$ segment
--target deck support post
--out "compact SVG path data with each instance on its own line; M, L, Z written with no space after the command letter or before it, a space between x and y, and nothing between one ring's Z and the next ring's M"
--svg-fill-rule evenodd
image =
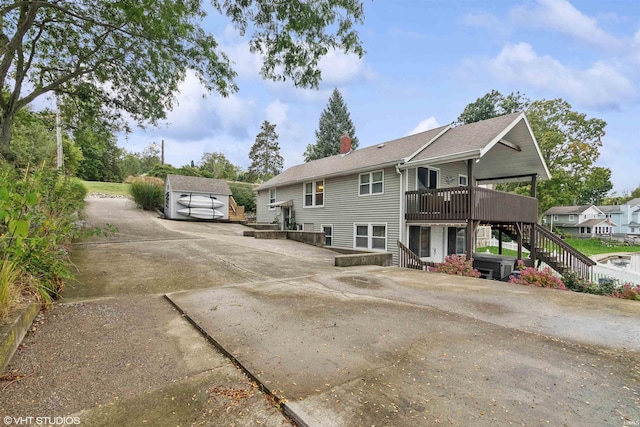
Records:
M522 255L523 233L523 223L519 222L516 222L515 224L517 231L517 243L518 247L517 252L517 260L520 261L522 260Z

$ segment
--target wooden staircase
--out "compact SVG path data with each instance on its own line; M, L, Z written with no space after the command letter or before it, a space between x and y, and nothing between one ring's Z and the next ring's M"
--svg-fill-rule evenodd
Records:
M236 221L241 222L245 220L244 206L239 206L233 197L229 195L228 212L229 221Z
M579 274L583 278L589 280L592 275L592 267L597 263L568 244L557 235L538 224L522 224L522 246L529 250L533 259L538 261L538 265L543 262L560 274L564 274L568 271L573 271ZM499 228L515 241L518 241L518 229L512 224L500 226Z
M434 266L435 264L431 262L427 262L420 259L420 257L413 252L401 242L397 240L397 244L399 252L399 267L406 268L422 270L427 271L429 266Z

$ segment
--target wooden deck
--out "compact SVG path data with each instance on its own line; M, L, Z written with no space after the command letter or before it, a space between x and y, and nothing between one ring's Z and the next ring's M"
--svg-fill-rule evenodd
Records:
M516 222L533 224L537 222L538 203L536 198L497 191L479 187L456 187L421 191L410 191L405 193L406 221L415 222L479 221L483 223L503 223Z

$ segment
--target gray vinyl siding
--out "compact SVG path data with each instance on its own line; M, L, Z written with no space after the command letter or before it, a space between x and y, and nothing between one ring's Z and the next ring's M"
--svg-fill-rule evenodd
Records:
M277 201L293 200L293 207L295 219L298 224L313 224L313 230L320 231L322 224L333 224L333 246L344 248L354 248L354 224L386 224L387 237L386 246L387 251L394 254L393 263L397 263L397 247L396 243L399 237L400 203L400 176L396 173L395 168L385 168L384 173L384 190L382 194L359 195L359 174L345 176L326 179L324 185L324 207L304 207L303 183L299 183L277 188ZM258 192L257 222L272 222L277 212L266 208L268 201L268 190ZM372 173L382 169L372 169Z
M467 175L467 167L465 162L454 162L452 163L441 164L429 166L431 165L423 166L439 170L439 177L438 188L458 187L458 175ZM408 180L407 191L415 191L417 188L417 168L412 168L407 171ZM446 177L453 177L454 181L450 184L446 182Z

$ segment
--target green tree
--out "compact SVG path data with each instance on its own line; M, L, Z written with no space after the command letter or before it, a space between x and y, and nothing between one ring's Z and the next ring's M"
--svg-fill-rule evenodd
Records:
M155 165L160 165L161 161L160 156L160 149L153 143L145 148L139 156L140 160L141 172L144 173L148 173Z
M53 92L59 96L79 97L84 96L100 100L102 106L116 118L123 110L139 123L155 123L164 117L175 101L174 95L187 70L192 70L207 89L225 95L238 90L233 80L236 75L225 53L221 51L215 38L200 26L206 14L199 0L125 2L106 0L65 0L53 1L7 0L0 5L0 88L9 88L0 98L0 152L9 153L14 118L17 112L43 94ZM271 0L211 0L215 12L228 17L234 27L243 35L249 32L251 50L262 55L263 61L261 73L264 78L275 80L291 79L297 87L317 87L321 77L318 61L332 49L355 53L361 57L364 51L354 26L363 22L364 14L362 0L292 0L275 2Z
M165 180L168 174L176 174L178 169L169 164L163 164L157 163L148 171L148 175L159 178Z
M27 106L16 115L14 133L14 142L13 161L16 166L23 168L38 166L44 162L47 167L57 168L57 141L55 123L55 113L49 110L33 112ZM63 155L64 153L63 164L65 172L69 174L75 174L83 157L82 152L65 131L62 135Z
M139 155L136 153L130 153L123 149L122 164L122 173L125 178L131 176L139 176L142 172L141 161Z
M467 105L457 120L456 124L468 124L520 111L525 111L530 104L530 100L518 92L513 92L505 97L498 90L493 90L474 102Z
M224 154L215 152L213 153L204 153L201 161L200 168L204 176L211 178L220 179L235 180L239 172L239 168L231 163Z
M256 212L256 194L253 189L253 185L248 183L236 182L228 182L233 197L237 204L245 207L245 212Z
M613 187L611 180L611 170L608 168L598 167L594 167L589 170L589 174L579 179L580 189L578 194L577 203L579 205L597 205L602 204L606 196Z
M318 129L315 131L316 143L308 145L304 154L305 162L331 156L339 153L340 147L340 138L345 131L352 139L351 145L353 149L357 148L359 143L358 139L355 135L355 127L352 121L346 104L340 92L335 88L328 102L327 106L322 112L320 116Z
M64 98L60 105L61 112L65 129L69 132L78 147L82 150L83 158L78 167L78 176L83 179L94 181L121 182L123 178L122 160L123 152L117 145L117 139L115 133L119 128L104 114L104 110L100 100L94 97L86 91L82 91L77 96Z
M569 103L561 99L543 100L533 102L526 113L533 132L539 144L542 155L546 162L552 176L551 180L539 182L538 191L543 197L540 204L541 212L555 205L577 205L581 198L590 198L588 193L597 198L599 194L608 192L612 187L610 180L610 171L603 168L594 168L602 144L601 139L605 134L606 121L595 118L587 118L586 114L573 111ZM599 184L600 189L592 187Z
M278 135L275 130L276 125L272 124L265 120L263 123L249 154L249 157L252 162L248 169L248 174L256 180L265 181L278 174L282 169L284 160L280 153L280 149L278 141Z

